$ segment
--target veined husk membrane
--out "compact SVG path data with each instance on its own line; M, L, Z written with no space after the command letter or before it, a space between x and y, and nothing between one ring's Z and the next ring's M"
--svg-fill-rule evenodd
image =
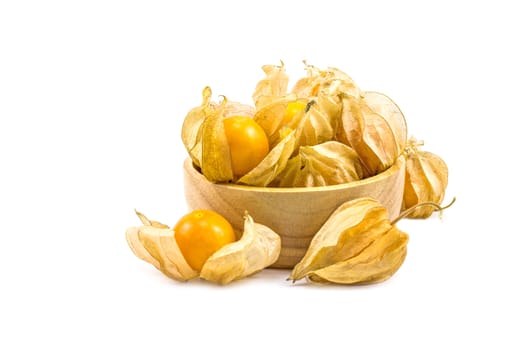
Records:
M190 110L187 114L183 122L181 136L184 145L195 166L200 169L203 175L211 182L231 182L234 178L231 166L231 156L228 143L224 129L224 119L233 116L241 115L251 117L255 114L255 109L251 106L232 101L228 101L224 96L219 104L211 101L212 90L206 86L202 92L203 101L201 105Z
M258 82L255 88L255 90L252 97L257 110L273 101L286 95L289 81L289 77L286 73L284 64L282 61L280 66L272 65L264 65L262 69L266 75L266 77Z
M382 116L374 111L366 102L362 97L358 98L354 96L342 95L343 108L340 123L337 130L336 137L339 141L352 147L358 154L364 165L368 177L373 176L382 172L392 166L399 155L399 148L397 140L390 123Z
M289 160L284 170L280 173L275 181L272 185L279 187L302 187L325 186L345 183L359 180L363 178L364 171L360 160L356 152L350 147L342 143L335 141L327 141L327 142L311 146L301 146L297 155Z
M222 284L226 284L253 274L275 263L279 257L281 244L280 236L268 227L254 222L253 218L246 213L244 223L244 231L241 238L236 242L226 245L212 255L205 263L200 273L201 278L214 282Z
M137 216L139 217L143 225L135 227L129 227L126 231L126 239L133 253L139 258L149 263L169 277L179 281L184 281L195 278L199 275L199 272L194 270L186 261L174 237L174 231L166 225L149 219L141 213L136 211Z
M336 68L321 69L305 63L307 75L294 83L292 89L288 91L289 78L282 61L280 65L266 65L262 67L266 76L257 83L252 96L255 107L231 101L224 97L218 103L211 101L211 89L207 86L202 93L202 104L190 110L185 118L182 128L182 140L196 168L210 181L216 183L235 183L259 187L272 186L324 186L328 184L346 183L376 175L391 167L404 150L407 138L407 126L403 115L397 105L384 94L371 91L363 92L347 74ZM224 130L223 119L232 115L251 116L267 135L271 151L256 166L245 174L235 177L232 171L230 150ZM343 167L348 169L357 168L357 158L361 163L361 171L349 177L350 170L338 171L342 176L321 176L321 168L312 166L308 168L316 171L309 175L304 169L300 177L306 180L286 181L279 179L286 170L291 176L292 167L304 166L303 158L310 158L311 150L323 149L333 142L340 142L352 149L354 156L349 157L350 163ZM304 109L291 116L289 105L305 105ZM340 178L343 182L333 181Z
M419 203L426 202L431 202L439 204L443 201L445 192L448 182L448 169L446 163L440 157L433 153L419 150L423 144L412 137L409 141L404 153L406 158L404 191L402 205L402 211ZM409 218L426 218L430 216L435 208L430 207L421 207L409 214Z
M379 282L388 279L399 269L405 259L407 250L408 235L400 230L390 222L386 208L377 201L371 198L359 198L345 203L339 206L314 236L304 257L293 269L289 279L294 281L304 278L317 282L322 282L342 284L358 284Z
M180 281L185 281L199 277L209 281L221 284L226 284L252 275L275 263L279 256L281 244L280 236L266 226L255 222L247 212L244 218L244 230L241 237L238 241L225 245L208 258L200 272L192 269L185 259L174 237L174 231L166 225L148 219L143 214L136 212L143 225L138 227L129 227L126 232L126 238L130 248L137 257L151 264L170 278Z

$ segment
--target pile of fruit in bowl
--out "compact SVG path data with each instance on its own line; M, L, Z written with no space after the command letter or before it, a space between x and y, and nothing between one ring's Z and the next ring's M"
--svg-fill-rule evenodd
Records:
M290 280L295 281L303 278L315 282L349 284L380 282L392 276L405 260L408 235L395 226L402 217L427 218L435 211L440 210L448 180L447 165L438 155L421 150L422 143L408 136L406 119L394 101L384 94L372 91L362 91L347 74L336 68L320 69L305 63L306 75L294 83L291 88L285 66L264 65L265 77L256 84L252 105L232 101L225 95L213 100L212 88L206 86L202 92L202 103L190 109L182 124L182 141L189 155L183 166L185 198L190 211L171 227L148 219L145 215L138 213L142 226L129 227L126 234L129 245L136 256L150 263L171 278L184 281L196 278L224 284L247 277L269 267L291 269Z

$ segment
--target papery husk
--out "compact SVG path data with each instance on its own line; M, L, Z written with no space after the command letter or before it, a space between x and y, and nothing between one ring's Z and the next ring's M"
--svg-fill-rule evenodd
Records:
M266 134L271 148L273 148L280 140L279 134L282 127L285 126L284 119L287 108L289 103L296 100L295 94L282 97L278 98L264 106L261 107L255 114L254 119L256 123L260 125Z
M304 63L307 76L300 79L294 84L291 92L295 94L300 98L308 98L317 96L321 91L328 95L337 95L341 93L345 93L349 95L358 97L362 95L361 91L352 78L342 71L336 68L330 67L325 70L320 69L312 65L307 64L305 60Z
M408 137L407 132L407 125L406 120L402 112L396 103L386 95L375 91L365 91L363 97L364 101L371 110L385 119L388 123L394 135L398 148L398 154L401 154L404 150L406 146Z
M253 118L256 112L255 107L235 101L227 100L227 102L224 107L224 113L223 117L226 118L234 116L244 116L251 117Z
M381 282L391 277L401 266L405 259L407 251L408 235L394 226L388 231L376 239L359 254L351 258L308 273L307 277L314 282L325 283L348 284L365 284Z
M238 180L236 183L254 186L267 187L284 169L288 161L295 149L296 139L299 133L287 128L283 128L280 137L281 141L273 147L263 160L254 168Z
M296 144L296 150L301 146L311 146L323 143L327 141L334 140L336 134L336 130L341 114L341 101L336 102L332 97L324 94L319 94L319 97L313 99L308 102L304 111L302 111L293 118L289 125L292 129L301 129Z
M356 152L350 147L342 143L335 141L330 141L313 146L304 146L300 147L298 155L290 159L287 164L285 169L279 175L273 185L280 187L303 187L324 186L347 183L363 178L363 170L361 162Z
M400 230L395 226L398 221L423 207L432 207L434 211L441 211L449 207L455 202L455 198L446 206L442 207L436 203L428 202L419 203L401 213L398 217L390 221L387 209L374 199L366 197L356 199L346 202L337 208L314 236L305 255L293 269L289 279L294 281L303 278L316 282L347 284L366 284L384 281L393 275L401 266L405 259L407 251L408 235Z
M259 186L264 187L272 183L285 168L290 157L297 152L302 139L312 136L321 142L327 138L324 133L333 135L334 131L321 127L326 123L322 120L326 118L320 114L310 114L309 111L314 102L309 102L304 110L297 114L287 126L284 126L279 129L277 139L269 152L260 163L237 181L237 183L253 186ZM320 130L315 131L312 133L305 131L311 128L312 122L321 126ZM332 129L331 124L327 123L329 129ZM270 114L270 119L274 117ZM282 107L286 109L287 105Z
M198 272L192 269L183 256L174 238L174 232L166 225L147 219L143 214L136 212L144 226L135 227L131 227L126 230L126 238L130 248L137 257L149 263L169 277L179 281L185 281L198 277Z
M306 76L301 78L295 82L293 86L291 91L295 94L300 97L309 98L317 96L319 92L320 86L323 79L320 69L312 65L308 65L304 60Z
M405 181L402 205L402 210L406 210L418 203L425 202L432 202L440 205L443 200L448 181L448 167L442 158L431 152L423 151L418 148L424 143L411 138L405 151L406 162L405 173ZM407 216L410 218L428 218L433 212L435 208L427 207L422 207L415 210Z
M334 67L329 67L327 71L327 77L321 85L319 91L326 94L335 96L339 95L344 94L358 98L363 96L363 92L358 86L352 78L344 72Z
M200 278L221 284L226 284L244 278L264 269L276 262L280 254L281 242L280 236L268 227L264 225L256 223L250 215L246 213L244 220L244 231L241 238L237 241L224 246L212 255L205 263L200 273Z
M212 113L216 107L211 102L212 89L208 86L203 89L202 94L203 101L201 105L190 110L184 119L181 131L181 138L186 149L193 162L197 167L201 167L202 157L202 138L203 122L208 114Z
M232 180L233 178L229 148L224 130L223 119L232 116L244 116L253 117L255 113L255 108L251 106L234 101L228 101L225 97L218 103L211 101L212 90L208 87L205 87L202 92L203 100L201 105L190 110L183 121L181 137L184 144L195 166L200 169L206 178L213 182L227 182Z
M224 128L224 111L226 100L224 97L224 102L215 110L207 114L202 126L202 151L201 170L203 175L211 182L228 182L233 180L234 176L231 165L231 157L230 150Z
M287 93L289 78L285 70L284 64L281 60L281 66L271 65L264 65L262 69L266 75L266 77L258 82L252 97L257 110L279 98L285 96Z
M294 281L311 275L318 270L347 260L362 254L366 248L389 231L392 227L388 215L387 209L376 200L369 198L360 198L346 202L336 209L314 236L305 255L293 269L289 279Z
M263 107L256 112L254 119L263 129L268 137L271 149L280 141L280 132L283 127L287 127L293 129L300 129L297 139L296 148L303 145L314 145L334 139L341 112L341 105L340 100L336 100L330 96L322 94L317 97L310 100L302 98L298 100L293 93L284 97L278 98L271 103ZM285 113L289 103L299 101L305 104L306 108L295 116L290 121L285 122Z
M148 226L150 226L163 229L170 228L168 225L161 223L160 222L148 219L144 214L135 210L136 215L139 218L143 225Z
M392 166L396 160L399 154L399 147L390 125L385 118L374 112L365 102L361 97L342 95L343 108L340 122L336 135L336 139L348 145L355 149L362 161L369 177L380 173Z

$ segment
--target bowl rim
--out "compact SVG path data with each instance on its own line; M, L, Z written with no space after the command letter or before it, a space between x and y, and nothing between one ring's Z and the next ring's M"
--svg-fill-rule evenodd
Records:
M213 183L206 179L204 175L197 170L189 156L184 161L184 169L188 170L191 176L198 178L201 182L206 182L211 185L235 190L252 192L273 193L296 193L319 192L323 191L328 192L336 191L344 189L348 189L376 182L395 174L405 165L405 159L402 153L396 160L393 165L381 173L361 180L340 184L324 186L308 187L267 187L246 185L231 183Z

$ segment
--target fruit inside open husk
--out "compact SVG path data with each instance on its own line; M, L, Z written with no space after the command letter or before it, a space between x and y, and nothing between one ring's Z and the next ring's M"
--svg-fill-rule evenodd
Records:
M212 92L209 87L204 88L202 104L190 110L184 120L182 128L182 140L194 164L209 181L217 183L236 183L260 187L271 186L294 187L323 186L350 182L377 175L392 166L405 147L407 138L407 124L399 107L386 95L371 91L363 92L347 74L336 68L321 69L305 63L306 76L295 82L292 88L288 90L289 77L282 62L280 66L266 65L262 68L267 76L257 83L252 97L254 106L231 101L224 96L217 102L211 101ZM269 153L259 159L243 174L233 172L232 165L233 157L222 121L233 115L234 110L240 115L252 118L262 128L268 139ZM259 141L248 140L247 148L254 147L251 143Z

